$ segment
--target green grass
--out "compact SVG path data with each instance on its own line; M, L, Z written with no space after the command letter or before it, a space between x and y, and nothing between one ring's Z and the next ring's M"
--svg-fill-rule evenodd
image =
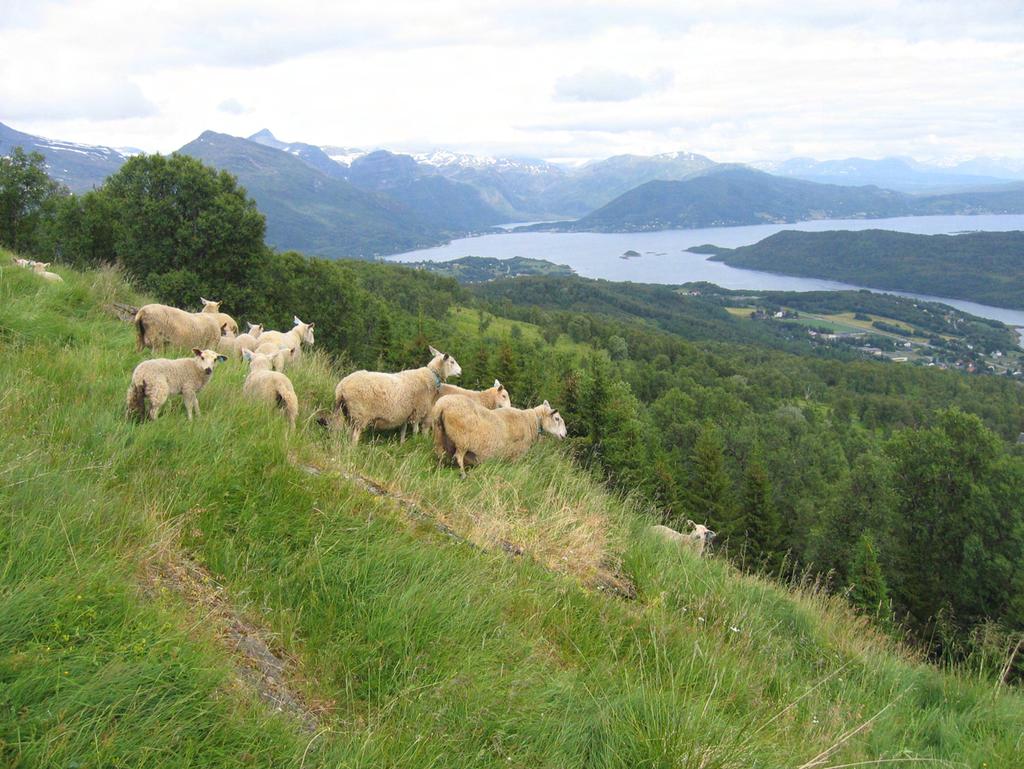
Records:
M310 356L291 372L302 405L299 430L289 435L279 414L239 399L243 367L225 363L199 397L203 414L190 424L176 401L154 423L134 424L123 419L124 390L136 362L131 327L106 315L103 304L135 299L115 273L63 273L65 285L47 285L24 270L0 266L0 631L0 766L52 767L798 767L834 747L818 767L884 759L937 759L936 766L1011 767L1024 762L1024 699L982 680L925 665L849 613L837 599L740 575L724 561L698 558L642 536L644 510L610 494L546 442L518 464L484 464L462 482L451 469L437 469L423 435L402 445L384 435L356 448L345 446L308 417L331 402L334 373L324 356ZM151 587L153 562L186 557L210 571L240 614L273 633L275 649L294 660L293 688L325 711L316 734L265 705L239 677L236 659L202 602ZM450 538L345 478L364 474L444 522L474 545ZM627 573L639 595L631 602L586 586L599 569ZM503 539L524 546L526 555L514 559L492 545Z

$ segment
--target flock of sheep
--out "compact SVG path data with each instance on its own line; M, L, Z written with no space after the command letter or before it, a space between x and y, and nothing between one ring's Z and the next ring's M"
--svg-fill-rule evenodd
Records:
M408 428L433 433L434 449L439 458L454 461L464 478L467 466L492 458L520 458L545 433L564 439L567 430L561 415L546 402L530 409L513 409L508 391L497 379L487 390L473 391L446 383L447 378L461 375L461 368L453 356L430 347L431 360L423 367L391 373L359 370L343 378L335 388L334 413L336 420L344 419L353 443L357 443L363 430L400 429L403 442ZM239 335L236 321L220 310L220 303L201 298L203 310L192 313L162 304L145 304L134 316L138 349L191 348L192 355L178 359L156 358L141 362L133 371L126 397L128 417L156 419L162 406L172 394L182 396L188 420L199 414L198 393L209 382L216 364L230 358L250 364L243 388L245 396L280 407L292 429L298 415L298 398L284 368L301 360L303 345L314 345L314 323L305 323L295 316L293 328L284 333L249 323L248 331ZM665 540L694 548L702 554L717 535L705 526L688 520L684 534L662 525L651 526L652 533ZM14 257L13 262L50 282L64 282L60 276L46 270L49 264Z
M545 432L563 439L567 432L562 416L546 402L531 409L513 409L507 389L498 381L485 391L473 391L447 384L447 379L461 375L461 368L453 356L430 347L431 360L423 367L391 373L359 370L343 378L335 388L334 411L336 422L343 418L354 444L365 429L400 429L403 442L408 428L432 432L437 456L453 460L465 477L465 467L494 457L513 458L523 455ZM192 356L176 359L157 358L142 362L134 369L126 398L128 416L155 419L169 396L182 395L188 419L199 412L197 394L211 378L216 363L232 358L249 362L249 373L242 388L245 395L280 407L293 428L298 412L298 401L293 385L283 370L301 359L303 347L314 345L314 323L305 323L295 316L292 330L281 332L250 324L246 333L238 334L238 324L220 309L220 303L201 298L203 310L192 313L162 304L145 304L134 316L138 349L192 348Z

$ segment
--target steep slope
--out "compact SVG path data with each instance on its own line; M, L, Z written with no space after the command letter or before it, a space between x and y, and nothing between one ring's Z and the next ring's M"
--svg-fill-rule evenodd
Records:
M267 218L267 242L279 248L300 250L307 253L331 257L367 257L411 249L441 242L444 238L441 232L418 219L409 209L385 197L363 191L343 180L324 176L290 153L238 138L208 131L178 151L236 175Z
M814 232L783 231L752 245L720 252L711 258L734 266L779 273L834 279L865 286L908 291L969 300L1012 308L1024 308L1024 232L979 232L956 235L921 235L882 230Z
M0 406L0 508L9 524L0 529L0 750L6 765L437 767L834 766L892 760L991 767L1020 765L1021 697L916 662L832 601L810 591L789 591L640 536L640 512L607 494L550 445L519 464L484 465L464 483L434 465L423 438L348 448L304 426L289 436L280 417L237 398L244 372L233 363L220 368L200 398L204 413L190 424L174 406L155 423L134 425L121 418L124 387L133 364L132 329L103 310L112 300L137 301L114 273L64 274L67 283L52 287L25 271L0 265ZM317 355L291 371L306 414L329 399L336 373ZM270 639L268 654L284 670L277 680L296 706L282 709L247 665L259 636ZM638 588L633 601L588 588L590 564L619 563Z
M345 179L345 169L342 165L335 161L320 147L302 142L295 142L289 143L278 140L267 128L262 130L248 137L248 140L259 144L286 152L295 156L314 169L332 178Z
M21 146L26 153L39 152L46 158L47 171L50 176L66 185L72 192L83 192L100 185L110 175L117 171L129 155L124 151L102 146L86 145L47 139L17 131L0 122L0 156L10 154L14 147Z

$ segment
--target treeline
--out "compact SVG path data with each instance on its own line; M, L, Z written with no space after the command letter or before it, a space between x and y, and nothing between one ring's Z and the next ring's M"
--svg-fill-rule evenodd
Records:
M716 302L657 287L620 285L574 278L527 278L462 288L451 279L397 266L361 262L328 262L265 248L262 216L233 178L183 156L133 158L98 191L69 197L48 183L39 158L0 160L0 202L7 203L13 167L40 190L10 221L3 211L0 241L25 253L78 266L115 262L147 292L178 306L194 306L200 294L221 300L237 318L288 328L293 314L317 323L318 341L348 365L392 369L422 364L427 342L451 351L464 366L464 386L487 386L497 376L508 386L517 406L547 398L560 407L570 429L569 447L579 462L625 492L636 493L655 504L669 526L699 519L720 533L721 548L741 566L787 576L797 573L819 574L881 623L900 623L933 653L1004 652L1006 634L1024 631L1024 452L1012 443L1024 426L1024 387L1004 379L792 354L785 339L766 337L766 344L751 344ZM476 324L455 323L456 307L475 307Z

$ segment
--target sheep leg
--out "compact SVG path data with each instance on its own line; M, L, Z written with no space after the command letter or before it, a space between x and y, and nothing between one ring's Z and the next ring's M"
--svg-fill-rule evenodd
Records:
M420 423L419 421L415 421L414 423L413 421L413 427L412 431L413 435L418 435L420 431Z
M353 445L358 445L362 429L360 427L353 425L351 432L351 441Z
M188 420L193 419L193 413L197 416L199 416L199 407L197 398L195 393L191 391L182 392Z
M404 443L406 436L407 426L408 428L408 422L402 424L400 439L400 443Z
M457 450L455 456L456 461L460 469L460 475L462 479L466 478L465 459L466 450Z

